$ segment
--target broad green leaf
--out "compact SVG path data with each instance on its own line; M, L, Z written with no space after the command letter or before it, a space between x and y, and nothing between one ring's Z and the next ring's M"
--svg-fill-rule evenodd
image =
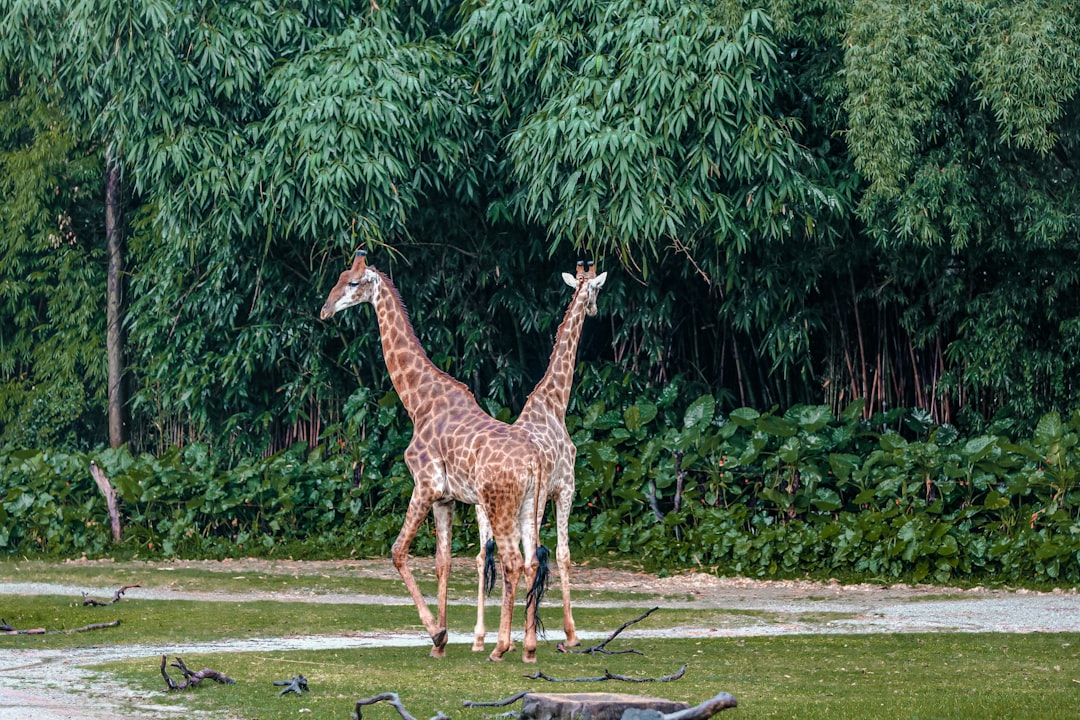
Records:
M698 398L688 407L683 420L683 428L701 428L711 423L715 410L715 401L712 395L705 395Z
M760 416L759 412L751 408L739 408L731 412L729 416L735 425L743 427L753 427Z
M827 426L833 417L831 409L827 406L814 406L798 405L784 414L786 419L796 424L805 431L812 433L816 432Z
M783 418L772 415L763 415L757 421L756 426L759 431L778 437L786 438L794 436L797 431L797 427Z
M1064 429L1059 412L1053 411L1042 416L1039 421L1035 430L1034 439L1036 445L1042 447L1048 447L1055 443L1060 442L1064 433Z

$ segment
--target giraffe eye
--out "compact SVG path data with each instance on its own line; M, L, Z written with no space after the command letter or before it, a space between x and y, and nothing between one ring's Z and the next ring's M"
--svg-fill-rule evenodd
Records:
M357 287L360 285L360 281L351 281L347 283L349 287Z

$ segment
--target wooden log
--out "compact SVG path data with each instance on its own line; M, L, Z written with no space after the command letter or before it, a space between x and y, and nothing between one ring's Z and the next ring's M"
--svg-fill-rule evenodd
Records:
M107 509L110 519L113 542L119 544L122 540L122 533L121 522L118 507L117 492L101 468L92 460L90 466L90 471L93 478L106 499Z
M668 700L654 697L612 693L566 693L548 694L528 694L522 699L521 720L620 720L628 709L651 710L660 715L664 715L691 708L688 703Z

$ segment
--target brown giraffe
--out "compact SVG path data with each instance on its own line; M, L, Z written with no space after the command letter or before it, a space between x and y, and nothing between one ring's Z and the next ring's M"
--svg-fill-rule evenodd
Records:
M498 641L489 659L499 660L513 647L510 637L516 586L523 572L529 589L538 573L536 504L540 485L541 461L537 449L524 431L496 420L482 411L466 386L438 369L429 359L415 335L400 295L387 275L366 264L366 252L358 250L350 267L342 273L319 313L323 320L348 307L367 302L374 305L385 362L394 386L415 428L404 458L414 480L414 488L403 526L392 548L392 558L433 641L432 657L444 657L447 639L446 612L452 518L455 500L480 507L487 524L482 531L493 534L503 564L503 593ZM438 616L437 623L419 590L408 563L409 547L430 508L434 514L436 531L436 573L438 584ZM535 602L527 604L523 661L535 662L536 641Z
M576 276L564 272L562 278L575 291L557 332L547 371L529 396L514 426L526 431L540 450L544 473L549 478L538 497L538 523L549 495L556 505L557 541L556 557L559 568L563 604L565 641L566 647L579 645L570 603L570 554L568 544L568 520L574 497L576 448L566 428L565 416L570 397L579 340L585 317L595 315L597 311L597 298L607 276L606 272L597 276L592 264L578 261ZM483 648L483 616L480 612L473 650ZM481 552L477 559L478 571L483 565L487 537L481 535ZM478 524L482 533L485 526L481 509L477 508ZM484 580L482 576L479 603L482 610Z

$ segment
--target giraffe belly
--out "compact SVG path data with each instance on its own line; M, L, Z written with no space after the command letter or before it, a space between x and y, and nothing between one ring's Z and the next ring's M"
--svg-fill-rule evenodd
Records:
M444 472L439 474L438 491L438 496L445 499L453 499L471 505L479 504L480 500L476 488L462 476L458 473Z

